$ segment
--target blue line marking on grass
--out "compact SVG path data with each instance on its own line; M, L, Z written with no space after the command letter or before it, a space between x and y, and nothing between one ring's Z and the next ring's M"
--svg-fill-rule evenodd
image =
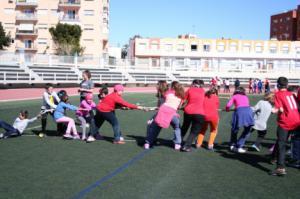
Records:
M71 199L80 199L84 197L93 190L97 187L104 183L123 171L127 168L132 165L139 160L143 158L146 154L150 152L152 150L145 150L140 153L124 164L120 167L115 170L97 181L84 189L81 191L74 197Z

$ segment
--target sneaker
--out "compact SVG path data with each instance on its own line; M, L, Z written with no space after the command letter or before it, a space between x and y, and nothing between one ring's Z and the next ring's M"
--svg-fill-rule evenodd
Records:
M175 150L180 150L181 149L181 145L179 144L175 144L174 147Z
M201 145L197 144L196 143L196 147L197 149L201 148Z
M85 141L86 140L86 136L82 136L81 139L83 141Z
M284 169L286 168L278 168L273 171L269 173L271 174L269 175L276 176L283 176L287 174L286 170Z
M236 147L235 152L240 153L246 153L246 150L242 148L237 148Z
M149 143L145 143L144 145L144 149L147 150L151 149L150 148L150 144Z
M0 135L0 139L3 139L4 138L4 134L2 132Z
M76 133L73 137L74 140L80 140L80 136L77 134Z
M114 141L113 144L121 144L119 145L125 144L125 141L124 141L118 140L120 141Z
M257 151L258 152L260 152L260 149L254 144L250 147L253 149Z
M191 147L187 147L185 146L180 150L183 152L191 152L192 151Z
M63 137L65 139L73 139L73 136L70 134L64 134Z
M93 136L89 136L86 141L89 142L93 142L97 140L93 137Z
M124 141L124 137L121 136L119 139L120 141Z
M233 145L231 145L229 149L231 150L229 151L235 151L235 146Z
M212 146L208 146L207 150L208 149L210 151L214 151L214 147Z

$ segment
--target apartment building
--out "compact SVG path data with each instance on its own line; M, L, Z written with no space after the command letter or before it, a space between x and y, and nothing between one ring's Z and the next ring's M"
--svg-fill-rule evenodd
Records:
M84 53L85 56L96 57L106 56L108 51L109 16L109 0L1 0L0 7L0 20L6 32L10 34L13 40L12 45L7 49L9 52L24 51L27 53L37 53L54 54L56 48L52 40L49 30L50 27L54 27L58 23L76 24L80 26L82 30L81 45L85 48Z
M187 35L185 36L180 36L177 38L133 38L130 42L129 58L138 65L149 65L153 68L158 67L165 67L166 69L172 67L177 69L202 71L215 70L218 68L232 68L232 70L238 70L247 68L250 70L255 70L259 69L263 70L274 69L286 70L291 67L300 67L300 41L296 41L260 40L247 40L225 39L201 39L194 36Z
M293 10L292 10L282 13L281 13L271 16L270 38L273 39L282 40L293 41L297 40L297 9Z

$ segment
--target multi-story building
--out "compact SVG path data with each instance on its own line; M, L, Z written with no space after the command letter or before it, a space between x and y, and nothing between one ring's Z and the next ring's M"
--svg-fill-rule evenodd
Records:
M0 20L6 32L10 34L13 39L12 45L7 50L11 52L15 52L21 50L30 53L42 53L51 54L55 53L55 47L48 29L55 26L58 23L76 24L81 26L82 31L81 42L80 40L81 46L85 48L84 55L89 56L102 56L107 54L108 46L109 18L109 0L1 0L0 9Z
M130 41L130 47L135 49L130 49L130 57L136 65L140 65L151 66L151 68L159 67L168 70L168 68L179 70L202 71L208 71L212 70L216 71L221 70L243 70L247 69L252 70L286 70L297 67L300 68L300 41L296 41L260 40L246 40L224 39L202 39L195 37L185 36L181 36L177 38L136 38Z

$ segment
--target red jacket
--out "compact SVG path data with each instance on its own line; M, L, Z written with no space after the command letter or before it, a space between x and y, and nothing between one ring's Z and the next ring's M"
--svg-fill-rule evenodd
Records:
M114 111L117 104L123 107L127 107L133 109L137 109L137 106L133 104L131 104L127 102L119 95L115 92L113 92L105 97L99 102L97 106L97 110L101 111L102 112L110 112Z
M205 94L205 92L203 88L200 88L192 87L190 88L189 88L185 95L185 99L188 102L184 110L186 114L199 114L204 115L204 109L203 105Z

